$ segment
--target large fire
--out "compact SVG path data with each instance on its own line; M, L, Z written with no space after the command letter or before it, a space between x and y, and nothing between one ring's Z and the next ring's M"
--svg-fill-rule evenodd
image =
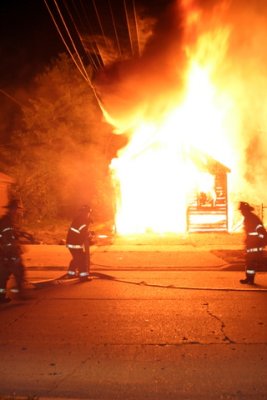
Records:
M231 167L234 161L229 158L231 146L227 141L224 129L225 110L217 104L219 100L216 90L211 81L208 69L193 62L188 73L188 80L186 96L182 104L176 105L160 122L158 116L154 117L153 122L141 121L133 132L129 144L119 152L119 156L111 162L115 178L118 182L116 228L120 234L154 232L158 233L173 232L184 232L187 227L186 214L187 208L194 193L208 193L212 196L214 192L214 176L210 173L200 171L194 161L194 147L212 156Z
M217 75L218 67L227 60L228 41L231 34L231 28L228 24L216 25L213 20L205 30L198 25L201 16L191 1L183 1L185 26L182 45L186 60L182 75L183 85L171 92L163 93L160 99L154 99L163 105L165 95L165 107L149 107L150 112L142 112L143 103L134 115L129 115L128 144L118 152L117 157L112 160L111 167L116 188L116 231L121 234L154 232L159 233L174 233L185 232L187 228L187 214L188 208L196 194L204 194L210 198L212 203L216 201L214 174L207 170L200 169L196 158L202 157L204 165L206 154L231 170L228 179L229 208L228 212L231 219L231 190L236 177L239 173L239 154L236 150L236 136L232 132L240 127L239 113L232 111L237 108L236 98L233 94L236 88L225 84L225 77ZM206 218L217 218L217 216L210 215ZM192 40L193 33L198 39ZM225 1L220 4L225 6Z

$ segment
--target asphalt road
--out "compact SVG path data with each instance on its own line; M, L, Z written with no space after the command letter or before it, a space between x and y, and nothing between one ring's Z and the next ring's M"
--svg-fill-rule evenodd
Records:
M227 245L213 247L180 245L179 249L171 244L160 248L150 243L141 249L120 244L92 249L92 280L84 283L73 281L51 281L62 274L68 260L68 253L61 246L31 247L25 254L29 284L28 292L30 299L26 301L16 301L0 307L0 378L0 397L16 399L50 399L55 398L119 400L123 399L145 400L244 399L259 400L267 398L267 277L265 272L258 275L256 287L241 287L239 280L243 275L238 262L233 262L233 255L240 250L239 243L231 248ZM231 266L227 261L227 257L216 257L222 250L230 252Z

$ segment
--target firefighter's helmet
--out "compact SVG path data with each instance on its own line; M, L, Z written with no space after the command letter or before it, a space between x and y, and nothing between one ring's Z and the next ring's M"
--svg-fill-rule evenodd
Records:
M85 204L86 205L81 206L80 211L82 213L91 213L92 211L91 207L89 205Z
M17 199L13 199L9 201L9 203L3 208L6 208L10 210L24 209L23 208L21 202Z
M252 211L255 209L250 205L248 204L250 203L244 202L241 201L239 205L239 210L242 211Z

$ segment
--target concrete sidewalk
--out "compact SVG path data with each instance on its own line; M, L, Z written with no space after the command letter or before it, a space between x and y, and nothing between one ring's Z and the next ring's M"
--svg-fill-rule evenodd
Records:
M188 243L173 243L168 240L157 243L140 243L119 240L111 245L91 246L91 263L90 272L92 280L90 284L95 280L114 280L127 283L177 289L220 290L251 290L267 291L267 273L258 273L256 281L257 285L252 286L242 285L238 282L244 275L242 262L235 263L233 267L223 258L213 253L227 251L241 253L243 246L239 243L228 244L222 243L197 244L198 246ZM53 284L66 273L71 256L65 246L59 245L30 245L25 247L24 259L26 268L26 276L28 283L34 287L42 287L46 285ZM75 280L63 282L69 284Z

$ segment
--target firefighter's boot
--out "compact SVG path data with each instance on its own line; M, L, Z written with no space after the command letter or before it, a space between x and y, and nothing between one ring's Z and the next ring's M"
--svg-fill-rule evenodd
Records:
M3 304L8 303L12 300L8 297L7 298L5 293L0 293L0 303Z
M85 282L91 280L89 277L89 273L87 272L80 272L79 274L79 278L80 282Z
M15 288L11 288L10 291L12 294L12 299L17 300L21 300L23 301L30 300L33 298L29 295L28 291L25 290L25 288L19 288L21 289Z
M70 270L68 270L67 273L67 275L65 279L73 279L77 277L77 275L76 271Z
M255 274L246 274L246 278L245 279L241 279L240 282L242 284L246 284L253 285L254 283Z

